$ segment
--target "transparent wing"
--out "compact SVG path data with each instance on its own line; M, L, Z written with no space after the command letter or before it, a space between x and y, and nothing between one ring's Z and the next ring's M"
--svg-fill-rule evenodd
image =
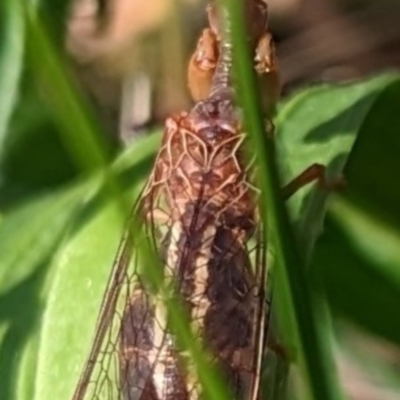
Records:
M140 219L144 222L145 238L157 252L164 278L174 289L181 300L189 316L194 340L199 339L211 355L211 360L220 368L235 399L240 400L257 399L264 342L266 303L265 293L266 267L264 232L256 221L256 192L247 182L247 172L237 169L234 150L241 141L240 134L234 144L229 143L221 156L221 163L216 159L215 168L231 163L233 173L220 183L220 177L208 169L198 167L199 139L173 130L172 140L165 139L157 157L153 173L135 210L131 223L136 223ZM168 312L161 297L150 289L141 268L140 252L136 251L140 244L127 231L120 244L101 307L92 348L72 400L162 400L167 399L192 400L201 398L202 389L192 359L178 347L170 330ZM192 170L192 180L184 174ZM172 147L171 140L177 141ZM172 149L176 149L176 158Z
M91 349L77 386L73 396L73 400L94 399L121 399L116 382L118 382L118 368L115 362L115 353L118 346L117 342L121 326L121 313L117 310L121 309L121 303L126 302L127 294L134 283L134 277L129 277L129 268L132 252L132 246L129 229L127 228L120 242L119 246L106 288L97 321L95 335Z

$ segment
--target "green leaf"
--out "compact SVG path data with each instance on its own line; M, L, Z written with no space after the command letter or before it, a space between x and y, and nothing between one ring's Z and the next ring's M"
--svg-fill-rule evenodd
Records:
M117 222L121 215L104 200L108 199L101 172L80 185L39 198L6 214L0 226L0 287L3 294L0 298L0 369L7 372L2 374L2 384L0 388L0 398L24 400L50 398L69 398L65 397L47 397L46 393L59 393L60 386L68 389L63 396L73 390L92 336L102 295L121 230ZM159 134L142 140L122 154L115 164L114 170L118 172L120 180L132 189L145 176L153 159L154 151L159 142ZM57 384L48 378L52 374L64 374ZM57 364L49 366L46 359L53 360ZM81 356L78 367L76 359L70 355Z
M116 251L121 235L123 222L114 203L92 206L85 210L85 214L92 215L81 227L66 245L60 250L51 267L52 271L52 280L47 293L43 311L44 315L40 329L37 333L38 339L38 350L37 357L25 368L35 371L35 394L32 399L49 399L70 400L89 351L102 298L111 269ZM57 331L57 339L53 338Z
M314 274L320 274L323 280L325 290L331 305L341 314L345 316L353 322L395 343L400 344L399 334L400 322L397 318L391 318L389 313L397 308L400 296L400 230L395 230L374 216L367 213L356 205L342 198L335 198L330 207L329 220L326 231L318 244L313 262Z
M0 279L2 291L8 291L0 300L0 331L4 328L5 334L0 351L0 366L12 364L4 378L0 391L0 398L34 399L57 398L70 400L92 340L100 303L122 231L123 218L115 202L111 202L100 173L78 187L45 197L20 208L6 216L0 228L0 237L3 232L5 240L0 246L8 246L0 254L0 265L8 265ZM147 175L160 135L152 135L141 140L122 154L113 167L118 173L118 178L130 192L137 192L138 183ZM14 359L8 349L19 349L19 357ZM25 258L21 258L20 247L30 249ZM25 223L25 236L21 234L21 221ZM21 309L20 305L25 303L24 299L30 299L29 304ZM60 243L61 235L65 240Z
M398 129L400 119L396 105L400 99L400 81L396 79L381 92L367 114L346 167L346 176L348 185L343 198L335 198L330 207L327 227L317 246L312 265L313 278L322 281L325 294L336 316L345 317L347 321L384 338L398 345L399 322L393 316L391 310L397 309L400 296L399 279L399 246L400 218L398 205L400 196L394 172L400 169L400 160L398 156L400 149L400 137ZM361 366L364 361L361 356L354 354ZM389 365L380 368L391 370ZM348 348L353 349L350 342Z
M3 399L30 399L33 392L33 383L31 377L35 374L35 369L31 367L20 371L20 365L24 363L26 359L33 356L37 353L36 338L35 333L40 320L40 315L41 305L38 293L43 281L45 269L43 267L36 269L36 273L19 285L0 298L0 332L2 333L0 339L0 368L2 372L2 384L0 387L0 397ZM22 398L21 391L22 389L17 386L18 381L25 394Z
M347 200L336 199L331 205L330 223L316 250L312 266L314 275L320 276L331 306L352 321L371 331L397 343L399 326L396 318L391 318L383 311L395 308L400 295L398 271L400 267L398 249L398 237L400 230L400 214L398 205L400 200L400 189L393 174L400 169L400 137L398 129L400 118L396 105L400 100L400 80L394 76L394 80L382 90L369 110L359 130L357 141L349 158L346 168L347 189L344 194Z
M400 228L400 211L399 207L400 197L400 189L394 174L400 169L400 160L398 156L400 149L400 136L399 131L400 115L396 106L400 99L400 83L399 74L395 80L383 90L366 117L346 169L346 175L348 182L348 190L345 194L356 200L359 204L397 228Z
M281 168L283 181L287 183L315 162L326 166L328 180L339 176L342 172L357 137L364 135L367 117L374 111L370 110L386 92L399 83L400 74L388 73L350 84L336 85L323 85L303 90L284 103L280 106L277 121L278 130L277 134L278 162ZM323 222L327 197L327 193L315 190L315 185L308 185L302 189L289 200L288 204L292 219L296 225L298 233L300 246L304 255L308 259L315 241L322 231ZM346 170L346 182L351 178ZM394 115L390 115L392 119L386 119L392 124Z
M399 74L384 74L373 78L346 85L325 85L303 90L284 103L279 110L277 140L278 150L277 154L284 181L288 182L312 164L319 163L327 166L327 177L331 179L340 175L345 166L357 137L362 134L365 122L373 107L384 93L399 82ZM310 260L316 239L322 232L328 193L316 189L316 185L310 185L298 191L288 203L291 217L295 224L299 247L304 259ZM325 300L316 279L306 289L312 299L312 304L318 324L317 329L319 337L323 344L322 360L315 360L311 363L324 364L327 371L334 371L333 359L325 352L332 347L333 334L331 330ZM278 285L275 289L275 300L277 305L281 330L286 343L290 346L296 343L294 323L289 311L292 306L285 298L285 286ZM308 352L311 359L317 357L312 339L306 334L299 352ZM310 331L304 318L298 321L303 325L304 332Z
M6 215L0 227L0 296L9 291L32 274L50 257L65 232L67 224L72 218L82 200L82 188L73 188L69 190L51 194L29 202Z

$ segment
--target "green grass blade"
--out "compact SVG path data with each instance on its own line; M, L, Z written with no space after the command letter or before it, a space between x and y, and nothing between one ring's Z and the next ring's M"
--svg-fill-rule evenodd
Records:
M14 212L8 213L0 227L0 296L11 290L35 272L38 267L49 259L56 248L68 224L72 219L81 202L85 187L80 186L57 193L53 193L28 202L25 206L18 207Z
M246 44L240 4L232 0L225 3L229 9L232 22L232 38L234 46L234 58L236 69L238 90L242 105L247 128L253 139L260 171L259 176L259 184L263 191L262 198L263 208L268 210L267 215L263 216L264 220L274 233L273 244L277 255L278 265L278 273L284 286L286 287L287 303L292 311L299 340L300 350L306 381L314 399L336 400L343 399L334 368L333 356L329 348L322 338L322 330L318 320L320 315L305 276L305 270L302 259L299 254L280 191L278 173L274 158L275 154L273 141L265 137L261 114L260 102L255 88L254 75Z
M101 130L91 116L87 106L84 101L66 70L61 58L61 54L54 47L46 32L45 27L34 7L24 2L24 12L29 39L27 43L29 60L38 80L46 89L51 97L51 108L59 125L63 140L75 162L84 171L88 171L105 166L109 160L107 156L107 147L101 137Z
M24 22L20 10L19 3L13 0L4 0L0 2L0 98L0 154L1 154L5 137L7 133L9 121L10 121L18 95L20 79L22 71L24 54L24 39L25 31Z

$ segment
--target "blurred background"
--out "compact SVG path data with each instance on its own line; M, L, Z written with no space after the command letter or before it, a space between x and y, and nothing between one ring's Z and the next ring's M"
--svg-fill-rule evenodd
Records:
M127 0L75 0L68 24L66 46L73 60L76 73L85 90L89 94L110 134L127 139L149 124L159 123L169 114L189 107L191 101L186 86L186 69L189 57L202 30L206 25L205 0L166 0L155 2L147 2ZM268 4L270 13L269 26L276 40L284 97L297 87L322 82L341 82L359 78L384 70L398 67L400 63L400 32L398 25L400 14L400 2L393 0L270 0Z

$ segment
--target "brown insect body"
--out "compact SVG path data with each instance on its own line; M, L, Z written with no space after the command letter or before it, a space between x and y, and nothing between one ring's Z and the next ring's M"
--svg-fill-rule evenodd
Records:
M174 283L189 312L194 333L211 352L227 378L230 387L236 399L250 399L257 391L257 367L259 347L262 338L258 320L264 299L259 297L264 283L252 270L247 243L255 231L256 192L251 184L247 166L241 153L245 135L243 131L231 81L231 45L226 35L219 37L219 56L208 97L198 102L189 113L184 112L167 121L162 146L158 154L153 173L144 191L143 206L146 216L160 236L158 248L162 248L165 276ZM150 304L141 291L138 299L126 308L123 320L121 377L134 377L128 387L137 387L139 381L143 381L141 399L170 400L192 400L201 398L201 387L189 362L177 362L185 356L178 353L173 338L168 332L168 321L162 301ZM140 335L124 334L137 324L135 320L145 306L148 319L144 325L152 342L137 341ZM208 8L211 30L221 35L221 20L213 5ZM258 12L264 23L251 32L256 38L265 30L266 12ZM164 229L159 229L156 214L162 215ZM139 374L147 376L140 380ZM257 41L251 35L252 43Z
M261 229L256 220L257 206L257 191L251 184L251 168L243 153L244 131L231 80L231 43L222 29L221 16L213 6L209 6L210 31L218 35L218 58L208 96L196 104L191 111L181 113L167 120L161 147L158 153L152 174L144 189L139 208L145 220L149 235L159 252L164 269L164 278L178 292L189 315L193 334L212 355L212 359L226 378L235 400L257 400L259 392L260 356L262 352L265 309L263 290L265 282L265 254ZM140 277L136 275L136 289L131 293L125 242L121 247L114 274L127 282L126 300L117 320L101 322L109 316L107 307L103 305L98 331L88 364L73 400L106 398L122 400L195 400L205 398L190 358L178 349L169 327L168 312L161 297L150 295ZM244 2L255 22L249 32L249 44L253 49L266 27L266 9L261 0L250 0ZM107 357L117 358L116 379L105 376ZM103 302L116 309L116 298L121 298L119 285ZM102 354L99 346L108 332L113 338ZM97 374L94 387L89 391L87 387L93 374ZM249 242L252 238L256 244L252 258ZM114 325L115 337L105 324Z
M197 105L188 113L183 113L167 121L163 143L158 155L155 168L144 194L144 208L147 212L147 218L153 219L153 210L158 209L168 220L161 223L165 233L160 240L166 273L175 284L186 306L192 321L193 334L204 341L225 373L233 392L241 399L251 391L254 377L256 342L259 333L255 328L257 314L260 306L258 282L252 270L247 247L248 240L255 232L256 193L251 185L240 153L244 137L232 99L232 94L229 89L215 92L213 96ZM129 333L121 335L125 354L121 377L133 375L132 385L137 387L140 358L145 365L141 368L148 373L145 393L141 399L200 399L201 390L189 364L178 366L176 361L179 357L172 336L168 334L167 319L155 316L163 314L157 307L164 307L162 303L149 305L149 301L141 290L139 296L126 310L122 323ZM146 326L148 330L147 337L153 337L152 342L145 342L130 332L138 328L138 317L142 330ZM147 321L143 323L143 308L147 308ZM157 369L162 379L157 380ZM154 219L154 228L158 229Z

